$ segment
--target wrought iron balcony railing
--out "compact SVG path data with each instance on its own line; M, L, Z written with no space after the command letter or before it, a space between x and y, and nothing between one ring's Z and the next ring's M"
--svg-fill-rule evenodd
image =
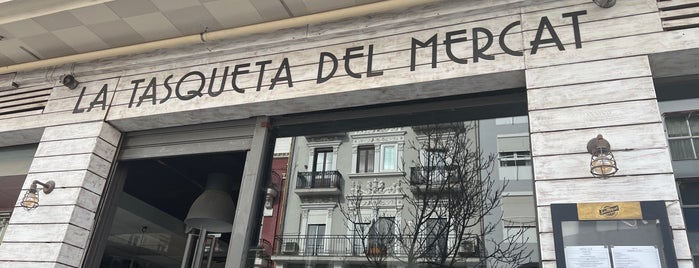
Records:
M334 235L324 236L326 235L312 236L286 235L284 236L279 236L275 238L275 255L306 256L365 256L368 254L386 254L393 243L390 242L396 238L392 235L370 236L361 237L359 236Z
M275 245L274 256L321 256L338 257L342 256L347 257L357 256L358 257L391 255L392 256L406 256L405 252L401 250L400 243L396 240L398 237L394 235L376 235L358 236L336 235L300 236L302 235L284 235L275 237ZM454 245L454 237L437 237L425 236L419 239L426 239L421 243L426 243L430 248L421 253L421 257L435 257L437 254L446 253L448 247L457 247L455 251L451 251L460 257L470 258L479 256L480 252L480 247L479 243L472 240L464 240L458 247ZM407 242L413 237L405 237Z
M326 171L322 172L298 172L297 182L296 185L296 189L320 189L335 188L340 189L342 177L339 171Z

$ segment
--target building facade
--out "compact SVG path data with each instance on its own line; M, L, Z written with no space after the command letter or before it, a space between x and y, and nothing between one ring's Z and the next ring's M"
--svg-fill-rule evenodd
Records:
M275 137L304 136L306 153L294 152L289 180L321 165L330 177L341 178L330 171L369 166L369 149L349 142L376 138L368 129L388 129L385 141L373 142L375 168L385 180L397 175L398 159L411 158L399 138L409 139L411 133L402 126L511 117L512 127L481 124L480 132L496 129L496 141L483 141L482 147L499 153L500 176L514 179L503 204L504 234L527 226L531 212L509 214L508 207L517 207L525 197L534 196L538 261L542 267L589 267L588 259L601 260L600 267L638 267L637 259L656 267L693 267L696 251L694 185L697 155L695 121L699 44L695 0L584 1L580 0L416 1L385 1L306 16L191 35L187 40L196 43L152 42L137 50L121 49L30 63L6 63L0 70L0 170L1 229L0 267L69 267L188 266L198 263L219 267L248 267L264 213ZM299 215L287 213L283 224L303 235L347 232L331 210L334 200L303 207ZM586 145L601 133L612 149L592 145L592 152L612 157L600 160L605 170L615 163L618 170L613 176L595 177L589 172L592 159ZM289 204L321 194L311 188L299 197L297 185L286 185ZM31 34L36 25L13 16L24 30L13 33ZM366 181L374 179L342 172L346 180ZM520 129L514 122L525 115L529 130ZM199 206L201 196L221 199ZM391 184L381 187L389 200ZM338 162L347 157L368 162ZM323 188L323 195L340 195Z
M410 242L396 241L399 236L416 237L423 240L419 243L443 250L445 255L455 255L455 264L459 267L487 260L486 252L505 249L487 241L517 241L527 246L512 249L529 256L508 264L517 266L538 262L535 209L533 193L533 177L527 116L518 116L463 123L470 127L461 129L468 138L458 141L446 134L432 133L432 126L413 126L296 137L289 190L293 194L287 199L281 235L276 237L273 259L278 267L357 267L379 265L394 267L406 267L408 255L421 256L417 262L424 265L440 261L431 258L432 249L418 249L413 253L409 253ZM448 221L448 213L429 213L420 215L410 210L429 204L420 200L420 194L430 195L430 201L449 198L444 192L451 190L446 179L468 181L469 187L478 187L478 181L494 182L486 187L505 191L498 194L499 203L489 210L479 212L489 215L482 219L476 214L467 214L475 221L484 221L468 233L476 237L459 242L461 246L456 245L455 236L460 224L448 227L450 231L431 235L435 228L428 226L418 235L403 227L421 221ZM454 146L463 146L480 153L454 161L458 154L453 151L429 151L428 143L438 143L437 138ZM486 163L477 172L482 173L479 180L472 180L448 169L452 165L468 166L470 161ZM381 258L374 258L371 249L381 243L390 250ZM472 205L486 205L469 199L469 193L459 193L456 198L462 198ZM416 186L438 188L437 192L415 189ZM381 234L377 230L386 231L384 225L391 226L387 232Z

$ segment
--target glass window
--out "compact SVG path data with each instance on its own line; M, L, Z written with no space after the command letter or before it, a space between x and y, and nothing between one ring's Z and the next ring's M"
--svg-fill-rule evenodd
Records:
M694 257L699 257L699 193L699 179L687 179L678 181L678 186L680 194L682 209L686 227L691 252Z
M532 179L532 166L531 153L528 151L518 151L514 152L499 152L499 164L498 175L501 180L527 180Z
M664 119L671 154L672 160L684 160L697 159L699 148L699 114L693 113L685 113L683 114L674 114L666 115Z
M383 145L382 148L382 171L393 171L397 169L397 150L396 145Z
M318 148L315 151L314 159L315 158L313 170L315 172L324 172L330 170L332 165L333 157L333 152L332 148Z
M431 218L426 221L426 232L427 239L426 243L428 250L424 253L429 257L446 257L447 251L447 244L448 230L446 230L447 223L447 219L443 218Z
M375 151L374 146L368 145L370 146L362 146L358 147L357 152L357 162L356 173L369 173L374 171L374 159Z
M502 200L504 235L510 238L515 238L522 243L537 243L536 228L536 223L534 199L532 195L526 195L524 196L504 196Z
M306 254L314 256L319 254L323 252L324 244L325 224L308 224L307 229L306 253Z

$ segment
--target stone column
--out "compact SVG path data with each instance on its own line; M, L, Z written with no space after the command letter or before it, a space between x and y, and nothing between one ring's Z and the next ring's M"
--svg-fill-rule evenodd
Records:
M0 250L0 267L31 267L35 268L48 267L77 267L81 266L88 240L95 221L95 214L108 176L115 158L116 149L122 134L106 122L92 122L49 127L45 129L12 216ZM56 187L49 195L39 191L39 208L28 211L18 205L34 179L43 182L54 180Z
M270 137L268 128L266 128L269 119L265 117L261 117L256 120L256 124L252 140L251 149L247 153L243 176L236 207L235 216L231 237L231 241L236 241L229 246L226 264L226 268L241 267L246 267L253 234L255 228L259 228L259 217L254 217L259 214L257 210L263 208L258 206L263 195L263 189L262 182L268 171L264 169L266 160L271 163Z
M526 71L527 89L539 233L542 267L555 267L555 255L550 206L553 203L575 203L662 200L666 203L673 232L675 250L681 267L693 267L684 223L680 209L668 148L655 94L649 62L647 56L640 56L528 69ZM616 175L607 179L593 178L589 170L590 156L586 149L587 142L601 133L610 143L619 168Z

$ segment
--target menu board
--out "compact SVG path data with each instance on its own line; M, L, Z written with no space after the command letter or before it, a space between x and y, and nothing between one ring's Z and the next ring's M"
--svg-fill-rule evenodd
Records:
M567 246L565 249L565 260L567 268L611 268L611 265L609 257L609 250L604 246Z
M615 268L661 268L660 256L657 248L653 246L616 246L612 248L612 255L613 263Z

